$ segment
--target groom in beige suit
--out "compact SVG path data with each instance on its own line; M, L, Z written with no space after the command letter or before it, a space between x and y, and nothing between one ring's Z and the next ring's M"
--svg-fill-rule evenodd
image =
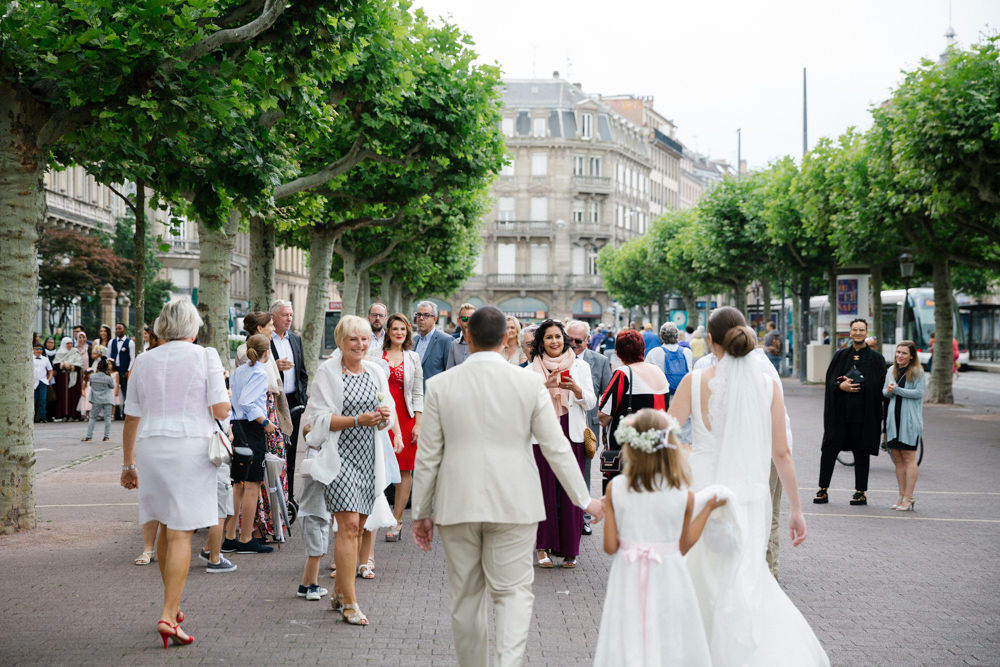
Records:
M466 362L428 380L422 425L414 471L413 532L416 545L429 552L435 523L439 527L446 557L454 640L459 664L463 667L486 667L488 660L486 589L492 596L496 615L495 667L511 667L522 663L532 611L533 553L538 522L545 517L540 479L532 451L533 437L569 496L598 522L604 515L603 500L592 500L579 466L562 431L549 395L539 375L508 363L500 353L507 339L506 317L499 309L487 305L471 315L466 332L470 355Z

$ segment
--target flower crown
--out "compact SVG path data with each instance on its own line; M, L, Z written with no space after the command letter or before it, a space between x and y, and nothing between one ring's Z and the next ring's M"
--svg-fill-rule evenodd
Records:
M627 444L631 447L649 454L664 448L677 449L677 446L669 441L669 434L678 434L682 431L678 420L672 416L667 414L668 427L663 430L656 430L652 429L641 433L636 430L633 425L634 419L630 418L623 421L615 432L615 438L619 444Z

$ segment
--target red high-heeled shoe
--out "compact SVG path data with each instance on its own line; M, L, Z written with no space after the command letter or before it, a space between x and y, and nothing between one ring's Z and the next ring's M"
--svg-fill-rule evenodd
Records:
M189 636L186 640L179 637L178 632L179 624L162 620L157 623L157 630L163 640L165 650L168 646L168 640L172 639L176 645L188 645L194 642L194 636ZM160 625L167 626L172 631L168 632L161 629Z
M186 617L183 611L178 610L176 617L176 624L180 624L184 622Z

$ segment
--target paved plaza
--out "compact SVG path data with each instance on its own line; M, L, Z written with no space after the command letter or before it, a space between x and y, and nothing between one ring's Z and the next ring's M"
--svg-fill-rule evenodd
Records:
M119 487L121 422L114 422L111 443L81 443L85 424L36 424L38 530L0 538L0 665L162 665L175 663L233 665L455 665L442 549L439 540L430 554L419 551L409 537L409 512L404 541L376 545L376 580L357 582L360 603L372 622L366 629L347 625L324 602L307 602L295 596L305 558L297 530L283 549L267 556L231 555L239 570L211 578L195 556L182 605L189 618L183 627L197 639L192 646L163 649L154 627L160 610L162 590L157 567L132 565L142 549L135 494ZM956 382L956 406L924 407L926 450L916 491L916 512L903 514L889 510L897 494L893 467L884 454L872 462L868 507L849 507L854 472L840 465L835 473L829 506L813 506L822 428L822 387L784 383L795 440L794 454L810 536L795 550L782 543L780 583L813 626L835 666L1000 666L1000 374L968 373ZM582 665L592 663L610 559L601 549L601 527L596 525L593 538L584 538L577 570L536 570L534 621L529 639L528 665ZM321 584L332 588L324 560ZM203 546L206 532L195 535L195 550Z

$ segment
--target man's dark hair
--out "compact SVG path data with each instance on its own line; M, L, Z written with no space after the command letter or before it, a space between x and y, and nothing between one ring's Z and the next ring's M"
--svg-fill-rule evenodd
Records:
M866 319L862 318L854 318L850 323L849 327L852 328L855 323L860 322L865 324L866 328L867 331L868 327L868 324Z
M498 307L487 305L478 309L471 315L467 324L468 328L468 334L477 349L483 350L492 349L500 346L503 342L507 327L506 316Z
M693 327L689 326L687 326L685 330L687 334L693 334L695 330Z
M769 320L766 324L766 327L770 329L776 329L776 324L772 321Z
M120 325L124 327L127 331L127 325L120 321L118 321L117 323L116 321L116 326Z

